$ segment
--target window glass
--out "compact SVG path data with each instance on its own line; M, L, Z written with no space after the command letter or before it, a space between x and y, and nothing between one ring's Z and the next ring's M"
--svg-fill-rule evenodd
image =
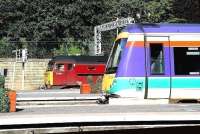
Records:
M68 70L72 70L73 69L73 65L72 64L68 64Z
M127 38L126 38L116 41L113 48L108 62L107 69L107 73L115 73L117 69L117 67L119 63L121 58L121 54L123 50L125 45L126 45L127 41Z
M59 71L64 71L64 64L59 64L61 63L57 64L56 65L56 70Z
M178 75L200 75L200 47L174 47L174 60L175 74Z
M163 46L164 45L160 44L151 43L150 46L150 60L151 74L164 74L164 57L163 50Z

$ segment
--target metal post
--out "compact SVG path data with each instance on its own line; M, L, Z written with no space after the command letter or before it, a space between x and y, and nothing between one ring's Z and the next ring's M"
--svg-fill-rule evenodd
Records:
M15 61L13 65L13 69L12 80L12 84L11 88L13 91L14 87L15 78L16 64L18 59L18 55L20 51L18 50L13 50L12 53L15 53Z
M25 48L26 49L22 49L22 90L24 90L24 89L25 81L24 83L25 79L25 64L27 60L27 49Z
M22 90L24 90L24 86L25 74L25 64L26 63L22 62Z
M97 52L97 27L94 27L94 54L98 53Z
M21 49L23 50L17 49L19 50L15 50L11 52L15 53L16 58L13 66L13 70L12 81L12 89L14 89L15 74L16 68L16 63L18 62L22 62L22 90L24 90L24 86L25 76L25 64L27 60L27 54L28 56L27 49Z
M64 45L64 54L67 55L68 55L67 48L67 42L65 40Z
M100 55L102 53L101 48L101 43L102 45L101 38L101 31L98 31L97 29L97 49L96 47L97 51L96 55Z
M119 28L118 24L118 20L119 18L116 19L117 29L116 27L117 33L117 37L119 32L119 31L118 27Z
M114 30L112 29L117 29L117 35L119 31L118 31L119 29L117 28L125 26L130 23L135 22L134 19L134 18L129 17L127 18L117 19L116 21L110 22L100 25L94 27L94 36L95 52L94 50L95 54L95 55L99 55L102 54L101 45L102 41L101 40L101 32L105 31Z

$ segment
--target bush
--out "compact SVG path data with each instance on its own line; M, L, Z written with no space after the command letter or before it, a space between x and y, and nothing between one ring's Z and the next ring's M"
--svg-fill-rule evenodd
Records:
M4 88L0 88L0 112L9 112L9 99L7 94L8 92L8 90Z
M90 86L92 90L91 93L101 93L102 91L101 92L102 86L101 87L102 84L102 76L96 76L98 77L95 82L93 79L94 76L90 75L88 76L87 77L87 81Z
M5 79L4 76L0 75L0 88L4 88Z
M4 88L5 79L3 75L2 77L0 74L0 112L9 112L9 99L7 94L8 92L8 90Z

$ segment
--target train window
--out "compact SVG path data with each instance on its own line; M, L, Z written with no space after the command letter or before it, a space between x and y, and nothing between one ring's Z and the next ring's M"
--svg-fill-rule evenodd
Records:
M160 74L164 74L164 57L163 50L163 46L162 44L154 43L150 43L150 60L151 74L159 75Z
M200 48L198 47L175 47L174 50L174 63L175 75L200 75Z
M126 45L127 42L127 38L123 38L120 40L116 41L111 53L108 63L107 68L107 73L115 73L117 69L119 63L121 59L121 54L123 50L125 45Z
M56 70L59 71L64 71L64 64L56 64Z
M68 64L68 70L72 70L73 69L73 65L72 64Z

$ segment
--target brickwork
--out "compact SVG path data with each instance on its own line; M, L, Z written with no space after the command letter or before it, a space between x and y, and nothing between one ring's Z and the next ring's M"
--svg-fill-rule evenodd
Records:
M49 59L28 59L28 62L25 63L25 67L24 72L25 75L24 80L24 90L33 90L38 89L39 86L44 84L44 75ZM5 59L1 58L0 61L0 69L7 69L7 76L5 79L5 87L10 89L17 90L22 90L22 63L17 63L16 64L15 59Z

